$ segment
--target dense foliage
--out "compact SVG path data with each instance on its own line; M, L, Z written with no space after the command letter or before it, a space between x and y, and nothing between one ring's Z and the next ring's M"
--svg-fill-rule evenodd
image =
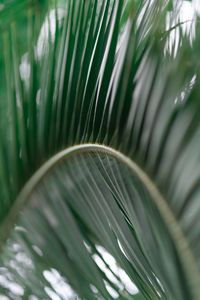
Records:
M0 242L1 246L0 295L4 299L136 299L200 300L200 239L200 207L199 203L200 171L199 147L200 143L199 58L200 31L198 14L193 14L193 20L183 20L182 6L188 1L126 0L67 0L63 1L15 0L0 1L0 76Z

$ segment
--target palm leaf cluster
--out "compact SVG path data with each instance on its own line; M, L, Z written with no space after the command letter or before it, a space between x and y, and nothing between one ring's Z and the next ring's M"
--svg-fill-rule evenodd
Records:
M200 296L199 192L200 174L199 162L200 129L199 74L199 43L200 35L198 15L192 24L192 33L184 30L183 24L175 22L182 1L106 0L24 1L6 0L0 5L0 71L1 81L0 98L0 239L1 245L0 296L9 299L141 299L199 300Z

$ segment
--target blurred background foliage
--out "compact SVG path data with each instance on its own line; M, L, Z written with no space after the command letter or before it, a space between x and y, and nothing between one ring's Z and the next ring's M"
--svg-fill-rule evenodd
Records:
M198 1L116 0L59 0L55 1L23 0L0 1L0 160L0 240L1 244L0 295L2 299L26 300L47 299L143 299L198 300L200 295L199 254L200 211L199 198L200 169L199 148L200 142L199 61L199 15L200 9Z

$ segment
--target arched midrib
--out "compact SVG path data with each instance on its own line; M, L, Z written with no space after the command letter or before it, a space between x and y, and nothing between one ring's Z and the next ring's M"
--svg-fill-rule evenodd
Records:
M154 183L140 166L134 161L117 150L105 145L87 143L89 144L83 144L72 146L60 152L55 155L41 166L29 180L22 189L17 198L4 222L0 226L0 248L1 250L13 226L16 222L19 213L23 208L32 192L40 182L42 178L46 175L59 163L63 160L69 159L70 157L84 153L104 153L113 157L127 166L133 173L137 175L146 188L160 213L169 231L180 258L191 290L195 299L200 299L200 274L194 256L187 240L181 228L167 202Z

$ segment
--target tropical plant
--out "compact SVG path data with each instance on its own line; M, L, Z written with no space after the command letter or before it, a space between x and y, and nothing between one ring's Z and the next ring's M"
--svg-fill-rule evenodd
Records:
M200 29L198 15L188 22L183 23L179 13L184 1L160 0L19 0L5 0L0 2L0 75L1 81L0 98L0 243L1 247L0 262L0 299L56 299L141 299L200 300L200 295L200 168L199 147L200 143L199 56Z

